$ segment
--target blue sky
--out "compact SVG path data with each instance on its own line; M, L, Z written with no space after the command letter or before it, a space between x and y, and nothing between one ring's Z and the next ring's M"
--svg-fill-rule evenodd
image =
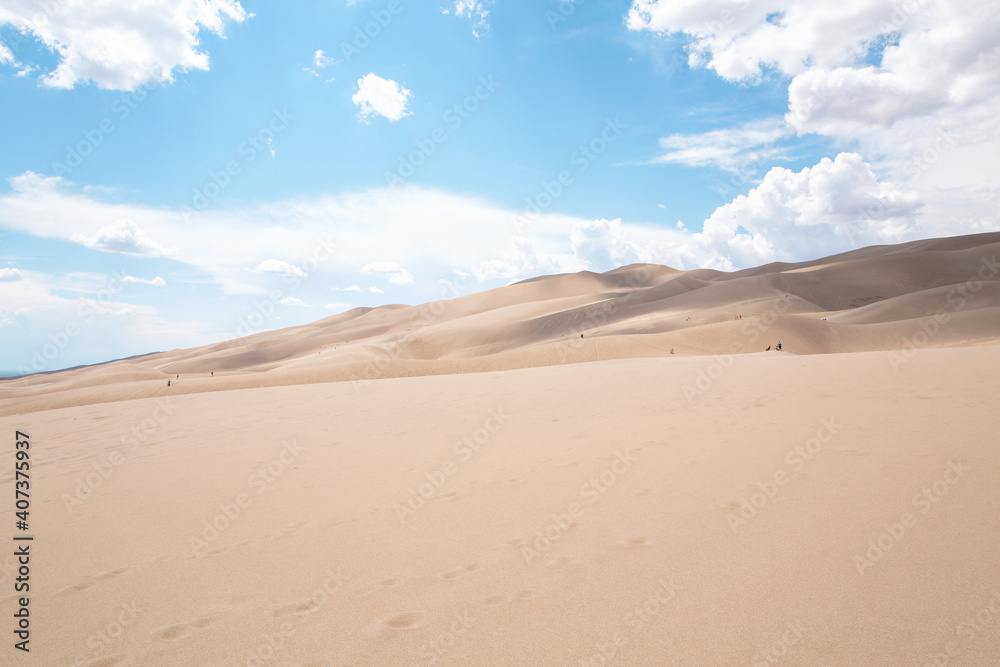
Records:
M370 0L289 3L143 0L0 2L0 119L8 130L0 141L0 369L45 370L227 339L255 331L307 323L358 306L420 302L487 289L541 274L587 269L601 271L640 261L730 270L777 260L803 260L864 245L998 229L996 123L1000 27L987 2L858 2L849 9L775 0L533 2L456 0L428 3Z

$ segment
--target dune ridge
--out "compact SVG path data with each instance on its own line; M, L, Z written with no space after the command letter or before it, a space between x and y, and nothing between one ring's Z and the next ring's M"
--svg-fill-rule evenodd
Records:
M1000 338L1000 232L865 248L801 263L775 263L730 273L704 269L682 271L659 265L635 264L600 274L589 272L538 277L493 290L416 306L394 305L358 308L307 325L266 332L196 348L157 353L100 365L0 381L0 414L17 414L106 400L121 400L197 392L336 381L363 383L381 378L492 371L624 358L757 353L781 340L786 353L814 354L993 344Z

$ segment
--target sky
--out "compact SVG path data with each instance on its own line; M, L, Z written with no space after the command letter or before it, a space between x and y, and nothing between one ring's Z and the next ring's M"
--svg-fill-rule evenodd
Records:
M156 351L195 346L316 321L354 308L449 299L545 274L606 270L637 262L733 270L778 261L803 261L869 245L1000 230L1000 13L988 0L922 0L827 2L780 0L532 0L332 0L285 3L237 0L0 0L0 274L0 370L47 371Z

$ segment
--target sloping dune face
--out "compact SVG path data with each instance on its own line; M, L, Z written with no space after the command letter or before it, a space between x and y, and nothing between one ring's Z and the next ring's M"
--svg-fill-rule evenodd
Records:
M1000 337L1000 232L867 248L799 264L778 263L732 273L705 270L681 271L659 265L631 265L601 274L589 272L541 277L486 292L422 305L360 308L309 325L269 332L198 348L163 353L50 375L32 376L0 383L0 415L93 402L99 396L112 400L224 389L331 381L367 382L378 378L490 371L622 358L758 353L781 342L784 353L813 354L989 344Z

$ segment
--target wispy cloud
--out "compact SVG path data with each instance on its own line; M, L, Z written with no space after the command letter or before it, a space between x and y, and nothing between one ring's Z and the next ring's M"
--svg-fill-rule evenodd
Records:
M728 128L693 134L673 134L660 139L660 146L665 152L648 162L652 164L680 164L693 167L715 167L734 172L744 171L750 166L756 168L763 164L788 157L788 140L794 136L794 131L779 118L755 121L733 128Z

